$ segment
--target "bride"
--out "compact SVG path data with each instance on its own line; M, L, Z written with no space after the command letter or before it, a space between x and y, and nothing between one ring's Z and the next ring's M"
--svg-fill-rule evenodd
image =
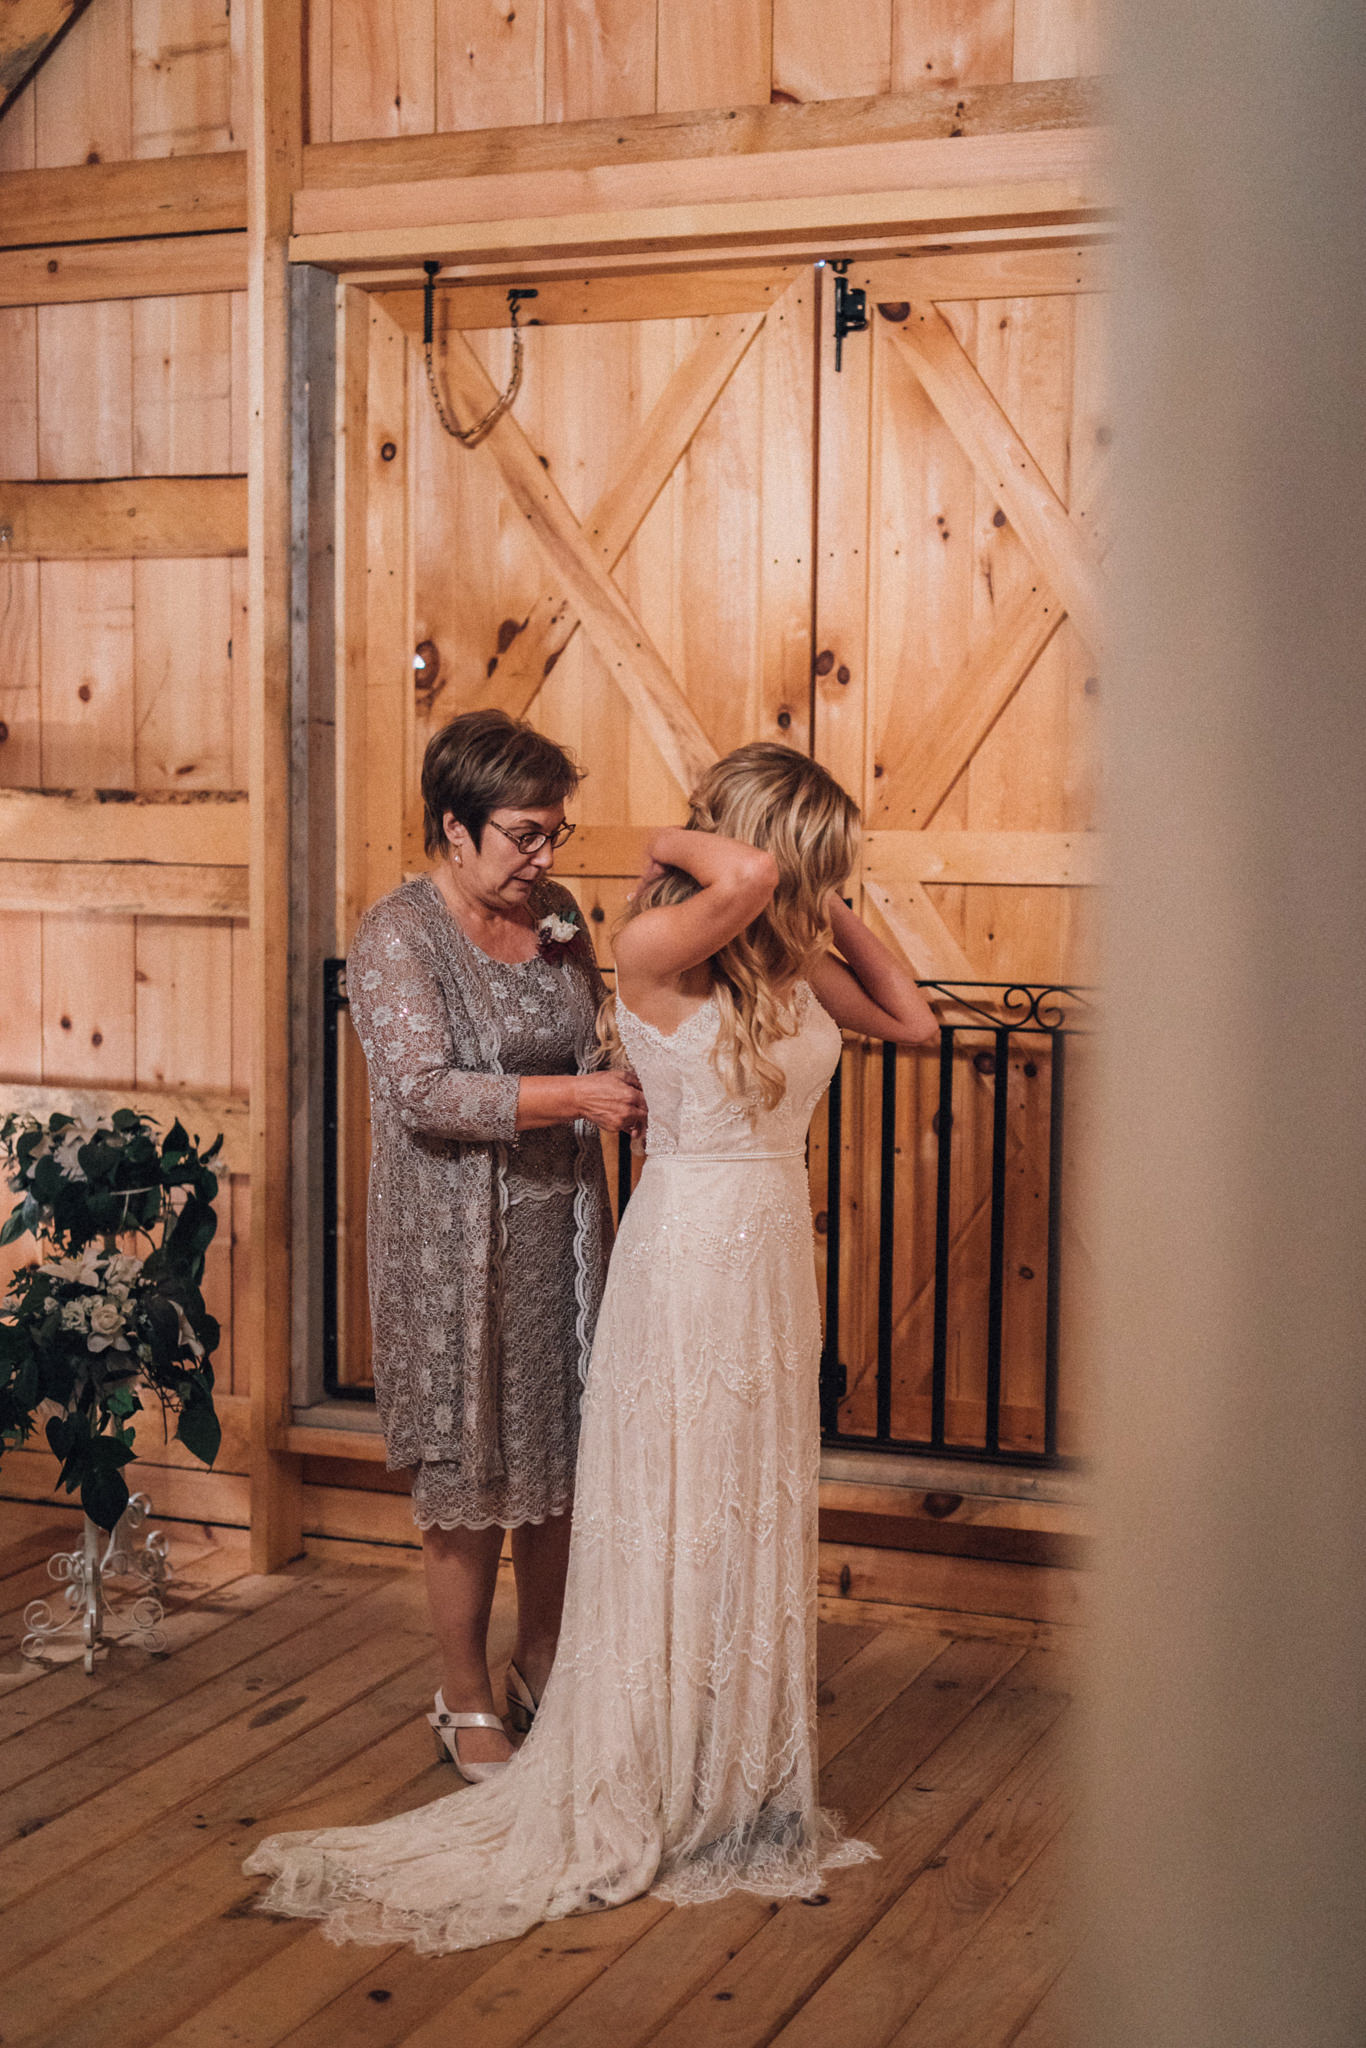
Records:
M856 853L858 809L821 766L783 746L759 742L734 752L702 776L686 828L661 830L616 945L619 996L602 1035L638 1072L650 1111L646 1162L616 1242L586 1384L567 1592L558 1655L523 1748L468 1789L381 1824L275 1836L261 1843L245 1867L274 1877L264 1908L323 1920L329 1937L451 1951L517 1936L541 1920L618 1904L647 1891L676 1902L709 1901L737 1888L775 1897L811 1894L825 1870L872 1855L816 1806L814 1675L819 1324L804 1146L809 1118L839 1059L841 1029L906 1043L926 1042L938 1027L913 980L838 897ZM437 1737L451 1731L438 1694Z

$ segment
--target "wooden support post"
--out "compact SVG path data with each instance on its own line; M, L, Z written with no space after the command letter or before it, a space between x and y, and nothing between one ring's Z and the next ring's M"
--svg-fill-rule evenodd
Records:
M289 903L291 459L288 237L291 196L302 172L302 0L256 0L249 10L251 98L248 158L248 312L250 419L248 517L250 693L250 903L253 1040L251 1058L251 1293L247 1321L251 1410L251 1538L254 1568L271 1570L302 1550L300 1464L283 1446L291 1418L291 1361Z

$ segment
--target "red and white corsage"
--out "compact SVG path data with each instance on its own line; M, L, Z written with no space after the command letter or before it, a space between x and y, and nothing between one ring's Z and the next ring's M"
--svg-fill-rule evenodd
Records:
M536 927L539 956L552 964L557 964L572 947L582 928L577 917L551 913L540 919Z

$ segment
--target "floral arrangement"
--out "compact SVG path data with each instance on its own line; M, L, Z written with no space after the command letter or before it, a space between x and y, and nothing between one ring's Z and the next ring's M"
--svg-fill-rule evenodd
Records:
M90 1127L58 1112L45 1121L12 1112L0 1126L0 1145L18 1201L0 1232L1 1245L32 1231L48 1255L14 1273L0 1307L0 1454L29 1440L40 1419L61 1467L58 1480L68 1493L79 1490L84 1511L100 1528L113 1529L130 1497L122 1470L135 1456L132 1422L148 1396L161 1404L164 1423L176 1416L175 1436L204 1464L213 1464L222 1435L213 1404L211 1355L219 1341L219 1326L205 1308L201 1289L206 1251L216 1231L214 1160L223 1142L220 1135L203 1153L177 1120L163 1137L154 1120L124 1107Z
M536 927L539 955L552 964L557 964L571 948L583 928L577 917L551 913L540 919Z

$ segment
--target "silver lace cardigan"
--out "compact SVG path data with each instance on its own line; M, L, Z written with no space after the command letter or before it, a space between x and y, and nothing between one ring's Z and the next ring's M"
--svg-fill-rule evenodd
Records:
M514 1146L518 1077L502 1072L497 1015L474 949L464 941L433 883L425 877L406 882L365 913L349 956L347 978L351 1012L367 1061L371 1103L372 1151L368 1211L368 1259L376 1396L391 1469L436 1459L458 1462L472 1485L504 1476L496 1426L502 1253L505 1246L509 1152ZM581 1375L586 1373L610 1242L610 1219L599 1135L593 1125L576 1124L574 1268L556 1283L574 1289ZM597 1064L595 1019L604 988L584 930L559 963L581 1072ZM543 881L529 901L533 918L578 912L567 889Z

